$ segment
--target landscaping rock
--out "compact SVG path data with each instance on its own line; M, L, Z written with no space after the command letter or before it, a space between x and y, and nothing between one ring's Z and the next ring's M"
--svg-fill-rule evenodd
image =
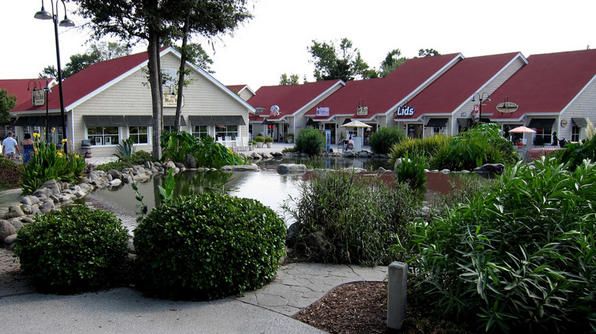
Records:
M284 155L280 152L273 152L270 154L274 157L278 158L283 156Z
M488 163L474 169L474 172L482 174L494 175L495 174L499 175L503 173L505 167L503 164L499 163Z
M137 174L132 177L134 181L141 183L144 183L149 181L150 180L150 176L146 174Z
M17 232L25 225L17 218L14 218L10 220L10 222L13 226Z
M25 224L33 223L34 221L31 217L27 216L21 218L21 222Z
M286 241L286 245L291 248L294 248L299 234L300 233L301 225L297 223L293 223L295 224L290 225L288 229L287 230Z
M110 183L110 187L118 187L122 185L122 180L118 178L111 180Z
M113 169L108 171L108 175L111 175L112 179L122 179L122 177L123 177L121 172L117 170Z
M261 155L255 152L254 151L251 155L252 158L256 160L258 160L262 158Z
M360 151L356 154L358 158L359 157L364 158L369 158L373 156L372 152L364 150Z
M183 163L177 163L179 162L175 163L175 166L180 169L186 168L185 167Z
M440 172L443 174L449 174L450 172L450 170L448 169L442 169Z
M56 195L59 194L62 190L61 184L55 180L48 180L50 181L46 181L42 186L42 188L48 189L51 193Z
M38 204L39 203L39 199L35 196L23 196L22 198L21 196L20 202L25 205L29 205L30 206L34 204Z
M17 232L14 226L8 221L4 220L0 220L0 240L4 240L5 238L9 236L17 233Z
M12 245L17 239L17 234L13 234L11 235L10 235L5 238L4 239L4 243L8 246Z
M145 161L144 166L147 169L152 169L153 167L153 163L150 161Z
M345 151L347 152L343 152L343 154L342 154L344 158L351 158L355 157L355 153L352 151Z
M9 207L8 211L5 216L5 218L10 219L10 218L21 217L25 215L20 205L13 205Z
M185 166L188 168L193 168L191 169L197 168L197 163L196 158L192 155L187 153L185 161Z
M277 172L280 174L299 173L304 173L308 170L304 164L280 164L277 168Z
M343 169L344 171L354 173L362 173L367 172L367 170L362 168L354 167L348 167Z
M229 166L224 166L220 169L223 171L258 171L261 169L255 164L251 164L249 165L237 165L233 166L227 165Z
M167 163L166 161L165 168L176 168L176 166L174 162L172 161L168 161Z
M55 209L55 205L53 201L46 201L48 202L44 202L40 208L40 211L43 213L47 213L52 211Z

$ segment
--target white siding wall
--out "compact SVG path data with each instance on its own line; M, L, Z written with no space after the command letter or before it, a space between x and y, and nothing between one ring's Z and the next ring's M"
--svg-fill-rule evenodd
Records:
M243 89L239 94L239 95L242 99L246 101L253 97L254 95L247 89Z
M596 125L596 75L587 86L560 116L558 124L558 138L564 138L568 141L571 141L572 118L584 118L589 119L592 123ZM560 126L563 119L567 121L567 125L564 129ZM580 134L580 139L585 139L585 127Z
M483 87L477 93L485 93L491 94L522 67L526 64L524 61L518 57L515 60L505 67L503 71L493 78ZM465 112L467 116L464 118L468 118L473 111L474 105L478 103L477 98L475 103L473 102L469 99L452 113L454 119L459 118L462 112ZM490 110L482 109L482 117L498 116L496 110ZM450 130L449 134L454 135L458 134L458 125L456 121L451 122Z
M83 119L84 115L152 115L150 90L144 71L140 70L77 107L74 114L74 122L75 136L74 141L75 147L78 151L82 139L86 139L86 129ZM228 95L207 79L193 71L187 77L191 82L184 88L184 105L182 109L182 114L186 119L188 125L188 115L239 115L243 116L246 126L240 126L239 131L241 136L248 137L248 110L232 97ZM161 65L163 70L172 69L177 70L180 61L173 54L167 54L162 57ZM96 156L109 156L115 152L115 147L92 147L92 154ZM120 128L120 140L128 137L128 128ZM164 108L164 115L175 115L175 108ZM152 145L139 145L138 149L150 150ZM182 127L188 131L190 127Z
M304 116L307 112L316 107L325 99L334 93L342 87L342 85L338 85L330 89L320 96L312 100L303 107L299 113L294 116L294 121L289 124L289 132L294 134L296 138L300 132L306 125L308 118Z

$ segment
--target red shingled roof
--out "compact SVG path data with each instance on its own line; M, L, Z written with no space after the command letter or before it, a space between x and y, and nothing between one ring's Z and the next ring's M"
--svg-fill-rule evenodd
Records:
M491 119L518 119L527 113L559 113L581 90L596 74L596 50L576 51L534 55L528 58L529 64L522 68L491 95L491 101L483 109L493 112ZM516 112L507 114L496 112L496 105L506 100L516 103L519 107Z
M288 85L264 86L258 89L255 95L247 102L255 108L264 108L264 112L259 115L269 115L268 120L276 120L292 114L299 110L309 103L321 94L333 86L341 82L341 80L327 80L297 85ZM270 108L274 105L279 105L279 115L275 116L270 113ZM250 115L250 120L262 120L263 117L256 115Z
M451 113L474 94L474 92L481 87L502 69L512 60L519 55L519 52L466 58L458 63L412 99L405 104L415 108L415 114L411 116L399 116L400 119L417 118L426 113Z
M16 102L15 107L27 102L31 105L32 95L32 89L41 89L46 87L46 79L34 78L36 79L14 79L0 80L0 89L6 90L10 96L16 96Z
M65 108L109 82L144 62L148 59L147 52L143 52L101 62L92 65L64 80L63 81L64 104ZM49 109L60 109L59 98L59 90L57 86L52 89L48 97L49 105ZM13 111L24 111L44 109L45 107L33 107L30 98L15 107Z
M349 115L353 118L370 118L377 114L386 112L450 62L460 55L458 53L439 56L411 59L399 67L385 78L351 81L343 88L320 103L318 107L329 107L329 117L315 117L315 107L306 115L318 119L325 119L338 115ZM368 116L355 116L358 106L368 106Z
M238 85L226 85L227 88L233 92L237 94L244 88L248 85L245 84L242 84Z

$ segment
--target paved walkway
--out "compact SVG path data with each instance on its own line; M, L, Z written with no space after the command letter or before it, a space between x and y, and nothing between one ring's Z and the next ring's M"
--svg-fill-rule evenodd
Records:
M276 278L272 283L257 291L247 293L243 296L209 302L196 302L174 301L145 298L139 292L127 288L70 296L44 295L33 292L25 282L0 287L0 322L4 332L13 333L155 333L323 333L316 329L289 317L317 300L334 287L347 282L366 280L385 280L386 267L367 268L351 266L298 263L281 267Z

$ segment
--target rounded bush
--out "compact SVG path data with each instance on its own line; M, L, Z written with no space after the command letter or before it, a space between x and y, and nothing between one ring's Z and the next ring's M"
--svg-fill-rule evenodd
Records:
M322 153L324 148L325 142L325 137L319 130L311 128L306 128L301 131L298 136L296 142L296 148L298 152L303 153L310 155L318 155Z
M134 242L137 256L138 287L147 294L170 298L197 299L210 299L223 297L259 288L274 279L281 258L285 253L285 240L286 230L284 222L270 209L255 200L234 197L217 193L205 193L198 195L180 197L153 210L149 214L136 229Z
M380 154L388 154L392 146L399 143L406 137L404 133L400 128L394 127L386 127L378 130L370 136L370 145L373 153Z
M393 146L390 150L390 159L393 164L398 159L407 156L413 157L414 156L421 156L428 160L433 157L446 146L448 145L451 138L443 135L435 135L431 137L421 138L408 138Z
M65 293L73 293L98 289L110 286L115 280L116 275L126 260L128 235L121 223L112 213L100 210L94 210L82 205L77 205L36 217L35 222L27 225L19 231L15 251L20 260L21 268L25 274L31 277L34 285L39 289L46 292Z
M18 164L1 156L0 157L0 189L5 188L18 188L21 184L22 177L23 173L23 164Z

